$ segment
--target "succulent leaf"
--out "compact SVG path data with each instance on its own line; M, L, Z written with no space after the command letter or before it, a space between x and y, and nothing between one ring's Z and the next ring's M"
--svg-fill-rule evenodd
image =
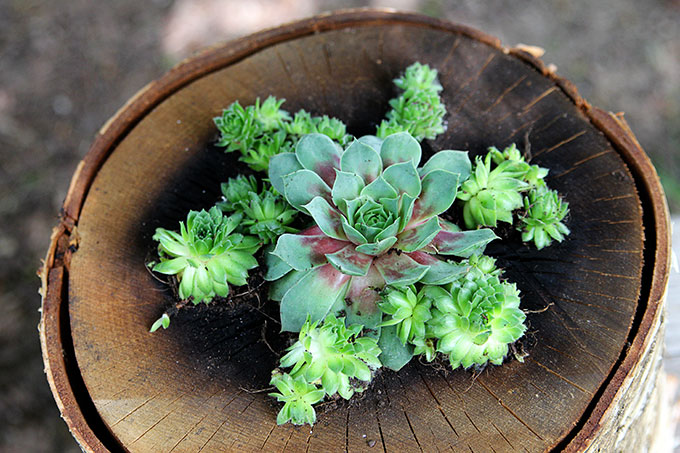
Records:
M386 326L381 328L380 337L378 341L378 345L382 352L379 357L380 363L384 366L397 372L410 361L414 354L414 349L412 345L408 344L403 344L399 338L396 326Z
M282 331L298 332L309 315L313 321L323 320L332 311L333 307L342 303L351 276L342 273L329 264L325 264L308 270L295 284L286 291L281 300L280 311Z

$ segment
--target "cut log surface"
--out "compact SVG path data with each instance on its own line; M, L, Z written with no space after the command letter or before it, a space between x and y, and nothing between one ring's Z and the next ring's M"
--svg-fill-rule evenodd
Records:
M657 314L658 305L668 251L657 251L665 230L663 200L655 193L655 175L625 150L637 147L617 119L589 107L566 81L554 76L530 55L501 48L496 40L469 29L415 16L373 12L352 13L310 21L227 45L181 66L135 101L102 132L82 170L93 177L77 176L65 206L65 226L59 231L70 239L66 250L55 242L52 252L67 251L52 264L64 274L63 284L48 286L48 293L58 291L62 336L70 391L97 441L79 439L86 448L154 452L274 451L505 452L584 448L596 436L600 420L632 365L628 353L643 350L644 336ZM218 310L207 307L181 311L168 330L150 334L147 329L174 301L172 292L144 267L155 251L151 236L157 227L174 228L190 209L210 207L219 197L219 184L235 174L234 155L228 155L210 146L217 134L211 118L237 99L243 106L270 95L286 99L285 108L339 117L355 135L372 133L395 93L391 80L416 60L438 69L448 115L446 132L423 146L427 152L448 149L469 150L472 156L513 143L531 152L532 162L550 169L547 183L566 197L571 210L567 223L572 232L567 241L539 251L516 240L496 241L488 249L522 293L522 307L529 312L524 364L512 357L502 366L491 366L478 375L463 371L449 372L414 361L399 372L383 371L364 395L347 403L321 408L315 427L276 426L277 405L265 390L277 359L262 340L263 329L274 327L268 317L255 309Z

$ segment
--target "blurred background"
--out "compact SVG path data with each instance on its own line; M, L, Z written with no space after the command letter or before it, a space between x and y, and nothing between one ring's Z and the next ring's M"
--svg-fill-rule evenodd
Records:
M73 171L87 150L97 130L136 91L202 47L324 11L361 6L388 7L419 12L469 25L501 38L504 45L529 44L545 48L544 62L557 64L559 74L573 81L586 99L605 110L626 112L626 119L659 170L673 212L680 215L680 0L528 0L513 2L498 0L397 0L393 1L311 0L121 0L102 2L82 0L0 0L0 452L79 452L58 412L44 376L37 331L40 301L36 271L45 252ZM680 373L680 340L667 351L669 371ZM671 313L669 330L680 330L680 320ZM676 272L673 289L680 293Z

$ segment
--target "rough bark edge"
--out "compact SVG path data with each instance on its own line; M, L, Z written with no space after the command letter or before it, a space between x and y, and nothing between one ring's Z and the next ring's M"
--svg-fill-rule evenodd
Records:
M51 388L63 417L82 448L91 451L107 451L85 420L68 378L62 348L50 343L56 340L61 347L62 329L69 329L68 322L47 313L62 305L61 290L68 281L68 262L59 262L58 256L69 256L73 246L62 246L71 242L83 202L98 171L116 146L146 114L174 93L199 78L236 62L275 44L308 35L350 27L395 24L433 28L469 37L516 57L553 81L615 146L632 172L643 202L643 225L646 229L645 242L656 247L652 250L645 246L641 301L647 299L646 306L640 306L630 334L630 346L623 351L621 357L590 408L586 410L580 422L556 447L577 452L588 447L596 435L606 414L612 410L618 393L623 389L631 371L650 344L649 332L661 312L664 290L667 284L670 255L670 217L658 175L621 114L607 113L587 103L571 82L556 75L554 67L545 65L541 60L522 48L503 48L499 39L472 28L417 14L396 12L390 9L353 9L323 14L267 30L207 49L177 65L162 77L141 89L101 128L85 158L80 162L72 179L62 210L60 223L55 229L45 262L39 273L42 281L43 313L39 327L45 368ZM55 359L54 354L62 355L62 360ZM644 288L649 281L649 292ZM53 270L58 271L52 280Z

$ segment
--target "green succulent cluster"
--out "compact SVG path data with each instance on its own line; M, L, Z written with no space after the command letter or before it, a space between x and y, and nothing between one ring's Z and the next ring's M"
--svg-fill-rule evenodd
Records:
M160 261L152 267L153 271L168 275L176 275L179 282L179 296L182 300L191 298L194 304L210 302L215 296L226 297L229 292L228 284L239 286L245 285L248 277L248 271L259 265L253 254L260 248L260 242L256 237L248 236L235 232L242 219L240 214L225 216L216 206L207 211L190 211L185 222L180 222L180 233L159 227L153 236L154 240L159 242L158 249Z
M426 65L415 63L407 68L402 76L394 80L395 85L401 90L401 94L389 102L391 109L386 115L386 119L381 122L375 134L382 139L397 132L408 132L419 141L426 139L433 139L445 130L443 119L446 112L445 107L441 101L440 94L443 88L437 79L437 71Z
M241 155L240 160L248 165L255 171L267 171L270 157L282 152L290 152L299 138L308 133L323 133L332 139L343 143L349 140L344 123L337 119L326 116L316 117L301 109L293 116L281 107L285 100L269 96L263 103L258 97L254 105L243 107L237 100L227 108L223 110L222 115L214 118L214 122L221 135L216 146L225 147L225 152L240 151Z
M465 278L450 285L448 289L444 287L425 287L423 291L433 302L432 318L429 324L431 337L437 338L437 351L448 355L452 368L478 366L483 366L489 362L499 366L507 354L509 346L523 336L526 329L524 323L525 315L519 308L520 301L519 292L514 284L500 281L498 277L493 275L485 275L477 278Z
M218 207L226 213L236 213L242 215L242 221L238 227L250 234L256 236L265 244L273 243L279 235L286 233L294 233L299 231L289 225L296 219L297 211L291 207L285 199L267 183L263 183L262 191L258 190L257 180L252 176L239 175L222 184L223 201L217 203Z
M521 222L522 240L525 242L533 241L537 249L541 249L551 244L554 239L561 243L570 232L567 226L562 222L569 212L568 203L564 202L556 191L541 187L530 191L524 198L524 204L525 214L520 218Z
M411 286L401 289L395 288L391 288L387 290L383 297L384 302L379 305L381 310L386 314L388 319L384 320L380 325L381 327L395 325L397 330L397 336L403 346L408 342L413 342L414 338L424 338L426 332L425 325L432 317L430 310L431 306L431 300L423 296L423 292L418 292L412 284Z
M423 355L430 362L440 353L447 355L452 368L482 367L488 363L500 365L508 352L509 345L520 339L526 329L524 323L525 315L519 308L519 293L515 285L499 280L500 270L496 269L492 258L480 255L465 261L468 266L468 272L452 283L445 285L420 285L419 291L412 287L388 290L384 296L385 302L380 305L384 313L383 326L396 325L398 339L404 347L405 354Z
M537 165L529 164L516 146L512 144L501 151L494 147L490 147L486 155L476 157L475 164L470 178L464 182L457 197L463 204L463 218L466 228L472 229L481 226L497 226L498 222L513 223L513 214L523 208L524 212L519 215L522 220L523 241L527 242L533 240L539 250L549 244L551 239L560 240L570 232L561 221L568 213L568 204L562 203L557 193L549 189L545 181L548 170Z
M374 370L380 367L381 363L378 358L381 352L375 339L360 335L364 326L357 324L346 326L345 319L329 315L321 325L308 319L300 330L298 341L289 348L287 354L280 359L281 368L292 368L288 374L274 373L271 384L275 385L282 380L289 382L304 382L306 386L298 385L301 390L291 393L288 401L293 400L301 407L303 400L307 405L302 409L288 409L284 406L276 420L280 423L290 420L293 424L313 423L316 415L310 405L326 396L331 397L336 394L347 400L356 392L362 392L370 381ZM313 399L317 401L308 402Z
M229 293L229 285L242 286L246 284L249 271L259 265L253 254L259 249L261 242L255 237L235 232L242 220L241 213L226 217L216 205L208 211L190 211L185 222L180 222L180 232L157 228L153 238L158 243L159 262L152 265L152 270L163 274L176 276L179 283L178 292L181 300L191 300L195 305L201 302L208 303L216 296L227 297ZM161 327L168 329L170 322L169 313L164 313L151 327L150 331L154 332Z
M277 417L277 424L281 425L290 422L297 425L301 425L307 423L312 426L316 420L316 413L312 405L319 402L324 398L325 394L324 390L319 390L316 385L308 383L304 376L301 375L295 378L288 374L284 374L275 370L271 379L270 384L276 387L279 392L268 393L270 396L275 397L277 401L285 403Z

